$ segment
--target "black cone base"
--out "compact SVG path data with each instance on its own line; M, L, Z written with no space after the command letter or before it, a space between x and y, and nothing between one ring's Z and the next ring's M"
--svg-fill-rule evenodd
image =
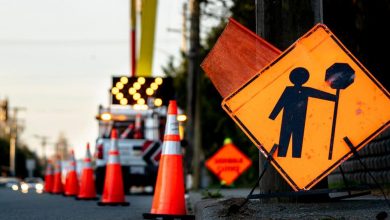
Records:
M187 220L194 220L195 218L195 216L193 215L177 215L161 214L143 213L143 218L146 219L155 219L170 220L178 219Z
M76 197L78 195L71 195L61 194L65 197Z
M94 200L95 201L100 199L97 197L89 198L85 198L75 197L76 200L82 200L89 201Z
M98 202L97 205L100 206L128 206L131 204L128 202Z

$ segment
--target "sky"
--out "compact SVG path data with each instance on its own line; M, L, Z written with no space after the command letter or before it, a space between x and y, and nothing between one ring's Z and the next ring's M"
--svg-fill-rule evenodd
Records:
M0 100L8 96L10 107L25 107L27 111L22 111L17 115L25 127L20 137L31 149L42 155L40 141L33 135L43 135L49 137L47 156L53 153L54 144L58 139L60 132L64 134L69 143L70 147L74 148L77 159L83 157L86 142L91 142L93 147L97 137L98 127L95 117L97 113L99 104L108 105L108 92L112 75L127 75L129 71L129 0L117 0L113 1L97 0L0 0ZM158 5L153 72L156 76L162 74L161 66L167 63L169 56L179 56L181 37L180 33L169 32L168 28L181 29L181 7L183 0L176 0L168 4L164 1L160 0Z

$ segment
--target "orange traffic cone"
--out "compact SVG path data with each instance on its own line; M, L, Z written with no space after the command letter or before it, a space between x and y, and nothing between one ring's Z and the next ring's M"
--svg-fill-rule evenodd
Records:
M76 170L76 163L74 155L74 151L72 149L71 154L71 159L69 162L69 171L68 169L65 185L65 196L77 196L79 189L79 184L77 175Z
M45 183L44 188L45 192L51 193L53 189L54 179L53 171L53 167L50 160L48 160L47 163L45 174Z
M91 156L89 143L87 143L86 151L86 155L84 161L83 169L81 177L81 182L78 196L75 198L78 200L97 200L96 191L95 187L94 172L91 165Z
M135 122L135 126L134 139L141 139L143 138L142 123L142 116L141 114L137 114L136 117Z
M97 202L99 206L104 205L118 205L127 206L130 204L125 201L124 190L121 166L119 159L119 152L118 148L117 143L118 134L116 129L113 129L111 135L111 145L108 159L106 169L104 188L101 202Z
M62 175L61 166L61 161L59 156L58 155L56 162L54 166L54 183L52 193L55 194L59 194L63 193Z
M161 157L160 159L158 173L151 213L144 213L143 216L146 219L164 218L175 219L177 218L182 219L194 219L194 216L190 215L186 215L184 182L183 165L183 161L181 151L177 117L177 108L176 101L170 101L168 108L167 120Z

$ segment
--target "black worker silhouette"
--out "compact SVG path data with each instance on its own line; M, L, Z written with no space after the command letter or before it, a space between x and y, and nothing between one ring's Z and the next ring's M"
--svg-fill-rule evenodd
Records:
M309 73L304 67L299 67L292 70L289 77L294 86L287 86L274 108L269 116L270 119L274 120L283 109L283 114L279 140L278 153L278 157L286 157L287 152L291 137L292 139L292 157L297 158L301 158L302 147L305 125L308 101L309 97L332 101L336 101L336 95L312 88L301 86L309 80Z

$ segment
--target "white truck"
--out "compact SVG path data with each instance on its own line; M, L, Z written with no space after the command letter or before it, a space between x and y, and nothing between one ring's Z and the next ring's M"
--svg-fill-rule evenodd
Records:
M96 159L96 167L95 171L96 177L96 185L98 193L102 193L104 182L105 170L109 152L111 141L110 135L113 128L117 129L118 133L118 146L120 154L120 162L122 166L122 172L125 189L125 193L152 193L155 183L157 175L157 167L162 145L160 139L163 135L166 118L166 107L161 107L154 109L136 110L128 106L113 106L106 108L99 106L99 111L96 117L99 124L99 135L96 141L95 157Z

